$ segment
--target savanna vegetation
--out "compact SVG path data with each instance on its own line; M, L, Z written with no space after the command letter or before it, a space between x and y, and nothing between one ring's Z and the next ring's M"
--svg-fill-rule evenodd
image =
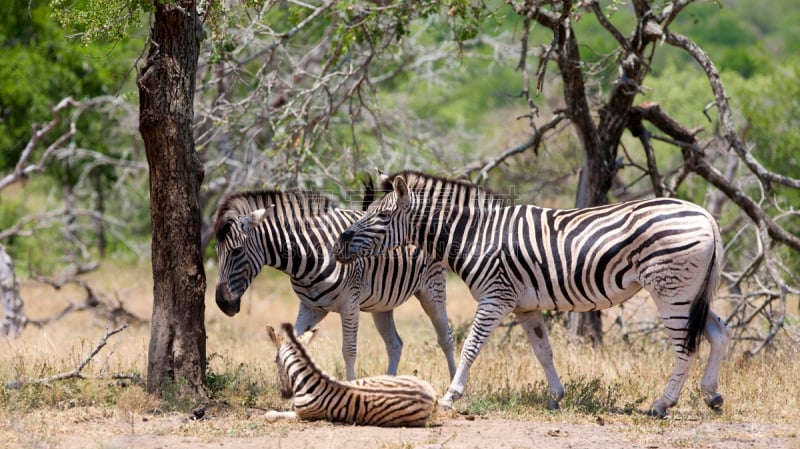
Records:
M800 13L789 0L761 4L741 1L449 2L142 1L8 0L0 8L0 258L3 284L3 350L0 366L0 416L12 445L69 448L68 424L110 420L117 432L132 432L164 416L212 413L216 418L176 430L208 440L223 436L267 436L286 432L257 419L261 410L282 407L264 326L293 320L298 306L285 278L267 270L250 290L245 313L231 320L216 310L211 294L215 272L213 237L214 209L226 194L244 188L314 188L351 207L362 197L359 177L377 167L387 172L408 168L472 180L524 202L553 207L585 206L657 195L681 197L706 206L719 221L727 253L723 286L714 308L735 328L735 339L720 375L726 403L720 415L706 410L699 397L697 366L670 423L643 416L671 367L671 352L646 297L594 318L587 326L582 317L549 316L556 362L567 389L563 413L547 412L545 380L520 330L511 322L495 334L472 371L467 397L455 412L442 418L492 416L533 421L623 424L621 438L644 445L666 434L666 447L703 445L716 440L671 432L683 421L721 424L756 423L769 444L796 444L797 391L800 260L800 183L798 82L800 33L794 25ZM427 378L441 393L447 388L446 366L417 304L407 304L396 315L406 346L400 370ZM188 33L198 52L180 80L153 69L168 49L155 30L189 10ZM152 354L168 360L174 349L154 336L173 328L169 321L196 331L185 339L196 349L176 367L169 359L153 376ZM456 337L465 336L475 307L459 280L450 279L448 308ZM313 352L326 370L341 376L337 318L328 318ZM385 366L381 341L368 323L359 341L359 373L376 374ZM166 269L175 260L185 260L198 281L176 296ZM164 103L147 98L177 79L184 86L182 107L157 111ZM182 175L183 195L156 197L153 188L171 182L170 169ZM174 140L158 140L161 125L175 126ZM170 244L182 239L190 259L180 258ZM724 441L746 441L730 427ZM405 447L402 438L386 447Z

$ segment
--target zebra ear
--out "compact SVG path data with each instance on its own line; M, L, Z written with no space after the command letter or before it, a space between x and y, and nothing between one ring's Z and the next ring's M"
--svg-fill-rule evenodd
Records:
M389 182L389 177L383 171L376 167L375 169L377 173L378 177L379 185L382 184Z
M402 208L406 208L410 206L410 198L408 188L406 182L402 176L397 176L394 181L393 185L398 207Z
M307 347L311 341L312 341L316 334L319 329L319 327L314 327L314 328L307 331L298 337L298 341L304 346Z
M282 343L282 338L278 337L274 330L271 326L267 325L266 330L269 337L272 342L275 346L275 347L279 349Z
M243 232L248 232L262 224L267 216L269 211L275 207L273 204L265 208L258 209L245 216L240 219L241 224Z

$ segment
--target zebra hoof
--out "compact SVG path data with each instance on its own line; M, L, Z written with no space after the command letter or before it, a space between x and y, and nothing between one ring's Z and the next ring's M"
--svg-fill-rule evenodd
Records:
M441 398L438 402L439 409L445 411L452 409L453 405L453 400L445 398Z
M675 404L673 403L669 403L662 399L658 399L653 405L649 413L650 416L660 418L667 418L667 409Z
M722 395L718 393L712 393L705 396L704 400L708 407L714 410L719 410L722 406L724 401Z

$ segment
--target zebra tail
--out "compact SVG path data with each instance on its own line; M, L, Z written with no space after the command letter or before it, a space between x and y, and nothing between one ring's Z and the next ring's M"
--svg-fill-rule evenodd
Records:
M689 354L693 354L698 349L710 308L710 304L716 295L719 286L721 265L721 253L722 249L721 240L716 223L712 221L712 225L714 230L715 248L713 255L708 268L704 282L704 287L700 294L695 299L690 307L685 348Z

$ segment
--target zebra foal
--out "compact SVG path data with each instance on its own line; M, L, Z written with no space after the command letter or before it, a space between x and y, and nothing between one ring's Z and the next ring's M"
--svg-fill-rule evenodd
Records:
M281 334L277 335L272 327L267 327L268 336L277 349L276 361L278 368L281 392L283 399L293 398L293 412L269 412L267 419L296 418L304 420L325 420L352 424L388 427L422 427L431 419L435 406L436 393L428 382L413 376L375 376L346 381L336 380L318 368L308 354L305 348L315 335L317 328L305 332L297 338L291 324L285 322L281 327Z
M664 393L654 402L651 412L661 417L676 403L695 357L700 337L704 333L712 347L700 385L707 406L717 409L724 399L717 391L719 370L730 336L730 329L709 307L718 287L723 254L717 222L701 207L677 199L661 198L582 209L558 210L525 205L508 206L503 199L473 184L407 171L383 179L381 189L388 192L340 236L335 248L338 260L344 263L381 253L399 245L414 244L456 273L466 282L478 304L473 324L463 346L458 369L441 403L448 408L463 394L469 370L487 338L510 312L515 313L547 378L551 395L550 408L557 408L565 392L553 364L553 358L541 310L578 311L600 310L621 304L643 288L649 292L660 313L675 354L674 368Z
M300 302L295 328L299 334L317 325L329 312L340 313L343 339L342 349L347 379L354 379L360 311L371 313L377 329L384 341L388 358L387 374L396 374L403 344L397 332L392 311L415 294L435 329L439 344L446 357L451 379L456 369L453 342L447 317L444 266L433 261L417 248L405 247L349 265L338 263L331 251L336 238L348 226L356 221L365 212L335 207L328 198L317 192L293 190L261 190L235 193L224 200L218 209L215 227L216 249L219 266L216 288L216 303L225 314L232 316L239 312L242 296L264 265L275 268L289 275L292 287Z

